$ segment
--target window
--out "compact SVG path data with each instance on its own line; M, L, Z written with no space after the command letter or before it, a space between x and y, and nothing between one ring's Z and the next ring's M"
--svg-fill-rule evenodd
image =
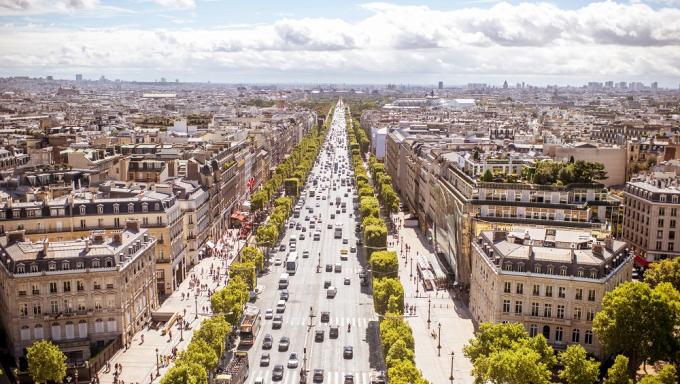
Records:
M516 293L519 294L523 294L523 283L516 283Z
M71 290L71 282L69 281L64 281L63 284L63 291L66 292L70 292Z
M83 281L78 280L76 283L77 287L77 291L84 291L85 287Z
M80 222L80 227L82 228L86 228L86 221L85 219L81 219Z
M577 276L579 277L583 277L585 276L585 272L584 272L583 268L579 268L577 272Z
M81 215L85 215L86 213L86 206L82 205L79 207L80 213Z
M559 326L555 328L555 341L561 342L563 338L563 328Z
M590 272L590 278L595 279L597 278L597 274L598 276L597 270L593 269L591 269Z
M544 317L551 317L552 313L551 314L552 306L551 304L545 304L544 307Z
M120 218L116 217L114 219L114 226L116 227L120 227Z
M77 261L76 264L76 269L83 269L84 267L84 263L81 261Z
M588 293L588 301L595 301L595 290L589 290Z
M535 273L536 273L540 274L541 272L541 265L535 265Z
M517 266L517 272L524 272L524 263L518 263Z
M561 267L560 268L560 275L565 276L567 275L567 267L563 267L565 266Z
M573 311L573 319L576 320L581 320L582 312L581 308L577 307L575 307Z
M548 266L547 267L547 274L554 274L554 266L550 265Z
M116 214L120 213L120 205L116 203L116 204L113 205L113 213Z
M36 284L32 284L32 293L35 295L39 295L40 293L40 286Z
M531 315L532 316L539 316L539 303L534 302L533 304L532 302Z
M62 264L62 270L68 270L70 269L70 265L69 261L63 261Z
M677 216L677 208L671 208L670 212L670 216L675 217ZM673 202L677 202L677 200L677 196L674 196L674 200L676 200L676 201Z
M545 296L548 297L552 297L552 290L553 292L552 286L546 286L545 289Z
M28 304L24 303L20 304L19 305L19 316L28 316Z
M33 273L38 272L38 265L36 264L31 264L30 267L30 272Z
M505 263L503 269L505 271L512 271L512 263L508 261L508 262Z
M128 206L128 213L134 213L134 205L133 203L129 203Z
M51 261L48 265L48 270L51 271L52 271L56 270L56 263L52 262Z
M584 338L585 344L587 344L589 345L593 343L593 333L591 330L587 330L585 333L585 337Z
M674 240L675 238L675 233L674 231L670 231L669 230L668 235L669 240Z
M575 343L579 343L580 341L580 330L578 329L573 329L572 334L572 342Z
M97 211L99 215L100 213L100 215L104 213L104 206L102 204L98 204L100 205L97 205Z
M663 227L664 225L664 219L658 219L658 227Z
M662 239L663 237L663 230L657 230L657 239Z
M33 314L36 316L38 316L42 314L41 308L41 304L39 303L34 303L33 306Z
M676 221L675 219L671 219L669 223L669 227L672 228L676 228Z
M25 265L23 264L18 264L17 267L17 273L25 273Z
M505 282L504 285L504 293L510 293L511 291L511 283L509 282Z
M95 268L99 268L100 264L100 263L99 259L93 259L92 262L92 267Z
M591 309L588 309L586 313L587 315L587 321L592 322L594 318L595 314L595 310Z
M154 209L155 211L159 211L160 210L160 206L159 203L155 203L154 205Z
M564 319L565 311L565 306L563 305L557 305L557 309L556 316L558 319Z
M674 251L674 244L673 242L669 242L668 245L668 251Z
M503 303L503 313L509 313L510 311L510 300L504 300Z
M558 290L558 297L561 298L565 298L566 294L566 288L564 287L559 287Z
M148 203L143 203L142 206L142 211L143 213L147 213L148 211Z
M516 301L515 304L515 314L522 314L523 310L523 302L521 301Z
M535 296L539 296L540 294L540 285L534 284L532 294Z
M53 299L50 303L50 309L52 314L56 314L59 312L59 308L58 301L54 300Z
M49 285L49 289L50 293L57 293L57 283L55 282L50 282Z
M663 207L659 207L658 212L659 216L664 216L665 214L665 208Z
M157 216L157 225L161 225L163 224L162 219L162 217L161 216Z
M656 249L654 250L661 250L662 246L662 242L661 241L657 241L655 247Z
M537 332L538 328L536 324L531 324L530 327L530 337L533 337L537 335Z
M142 220L142 225L144 226L148 226L149 224L148 218L147 217L143 217Z

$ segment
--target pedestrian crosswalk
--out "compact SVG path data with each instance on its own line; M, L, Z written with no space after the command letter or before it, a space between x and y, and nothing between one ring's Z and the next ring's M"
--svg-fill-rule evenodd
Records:
M358 384L369 384L371 373L367 371L352 372L350 371L324 371L324 384L345 384L345 375L353 375L353 383ZM260 377L262 383L269 383L273 382L272 377L273 366L268 367L255 367L255 369L251 368L248 378L246 381L247 384L255 384ZM277 383L287 384L300 382L300 368L292 369L285 368L283 376L283 379ZM308 374L308 383L312 382L313 367Z
M349 323L353 327L366 328L370 322L375 320L374 318L362 317L333 317L331 316L328 322L324 322L321 324L337 325L346 327ZM308 326L310 323L310 317L292 316L289 317L284 315L283 322L284 327L287 326ZM313 324L317 325L321 322L318 315L313 318Z

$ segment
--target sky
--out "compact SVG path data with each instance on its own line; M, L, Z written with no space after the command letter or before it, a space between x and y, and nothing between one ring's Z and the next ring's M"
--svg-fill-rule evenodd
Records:
M0 76L49 76L72 80L77 72L88 78L152 81L160 79L225 83L436 84L439 80L451 85L479 82L500 85L503 81L536 84L581 85L589 81L658 81L661 86L676 88L680 85L680 0L588 1L579 0L550 2L475 0L464 1L444 0L417 1L395 0L389 2L298 0L0 0Z

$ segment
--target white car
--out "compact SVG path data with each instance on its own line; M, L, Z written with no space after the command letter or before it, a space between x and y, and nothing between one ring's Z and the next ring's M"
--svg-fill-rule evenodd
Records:
M289 359L287 365L288 368L297 368L299 364L299 359L297 353L294 352L290 354Z
M281 259L277 257L277 258L274 259L274 265L277 266L281 265L282 263ZM293 248L295 247L290 247ZM291 250L293 250L292 248Z
M271 309L267 309L265 313L265 319L268 320L272 319L273 317L273 310Z

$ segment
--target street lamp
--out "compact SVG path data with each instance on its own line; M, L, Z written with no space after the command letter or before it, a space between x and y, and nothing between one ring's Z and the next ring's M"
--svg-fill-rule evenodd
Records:
M156 355L156 376L159 376L160 363L159 360L159 349L157 348L155 349Z
M452 381L454 380L453 374L454 360L454 355L455 355L454 351L451 351L451 355L450 353L451 359L451 367L449 380Z
M183 330L184 326L183 321L184 323L184 319L181 315L179 319L180 325L180 342L184 340L183 337Z
M438 351L438 356L441 356L441 323L438 323L438 347L437 345Z
M427 325L428 329L430 329L431 317L431 300L428 294L428 312Z
M196 293L195 296L195 319L198 319L198 310L197 303L198 297L198 293Z
M411 257L410 262L411 260L410 267L410 276L412 279L413 275L413 260Z

